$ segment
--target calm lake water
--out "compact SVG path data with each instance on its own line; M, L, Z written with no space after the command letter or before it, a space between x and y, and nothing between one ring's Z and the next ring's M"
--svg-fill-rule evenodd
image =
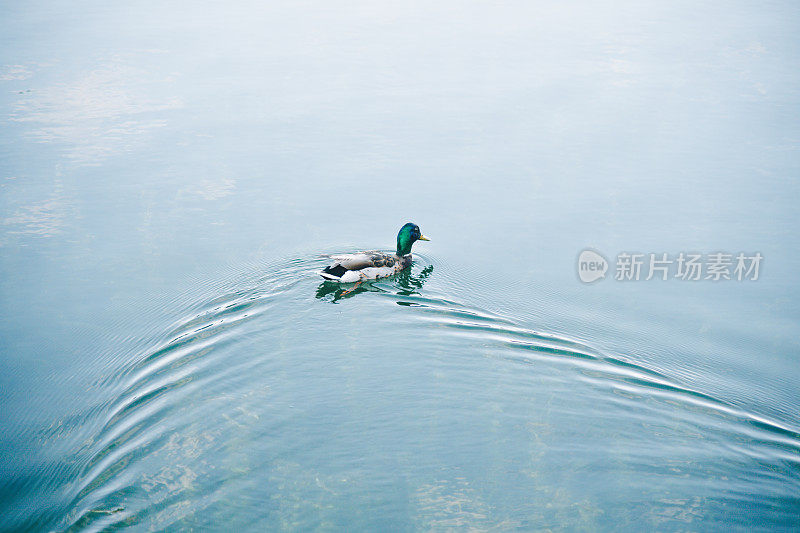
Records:
M200 529L255 530L602 530L714 531L800 528L800 256L797 245L800 156L800 8L796 2L631 2L613 3L450 2L385 5L367 2L209 3L33 1L0 6L0 530ZM615 280L618 253L762 254L758 280L699 280ZM417 222L432 242L416 243L412 269L394 278L356 287L325 284L316 273L328 263L322 254L394 247L396 232L407 221ZM586 285L577 278L577 256L588 247L609 259L607 278Z

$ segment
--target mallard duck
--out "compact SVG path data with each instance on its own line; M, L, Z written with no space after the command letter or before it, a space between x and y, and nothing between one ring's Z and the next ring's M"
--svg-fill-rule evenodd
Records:
M358 282L363 280L380 278L392 275L408 267L412 263L411 249L413 244L418 240L429 241L430 239L421 234L419 226L413 223L407 223L398 231L396 252L393 254L376 251L367 251L354 254L333 255L328 256L335 261L319 274L325 279L345 283Z

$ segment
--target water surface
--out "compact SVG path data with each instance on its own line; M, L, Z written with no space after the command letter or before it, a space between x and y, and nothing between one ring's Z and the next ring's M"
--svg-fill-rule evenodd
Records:
M118 7L97 3L38 2L0 7L0 425L0 528L9 530L198 529L208 528L362 530L667 530L791 529L800 527L800 396L796 233L799 165L797 7L791 3L647 3L545 5L524 2L386 6L305 2L288 6L136 3ZM758 281L578 281L575 260L587 246L605 253L761 252L764 261ZM322 282L323 254L392 247L397 231L410 220L434 240L417 244L411 271L352 289Z

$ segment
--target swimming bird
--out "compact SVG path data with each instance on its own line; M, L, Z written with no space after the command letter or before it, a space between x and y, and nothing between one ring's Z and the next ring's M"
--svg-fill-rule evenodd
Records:
M334 255L328 256L335 261L319 274L325 279L345 283L357 282L389 276L399 272L408 267L412 263L411 249L413 244L418 240L429 241L421 232L419 226L413 223L407 223L398 231L396 252L392 254L378 251L368 251L352 254Z

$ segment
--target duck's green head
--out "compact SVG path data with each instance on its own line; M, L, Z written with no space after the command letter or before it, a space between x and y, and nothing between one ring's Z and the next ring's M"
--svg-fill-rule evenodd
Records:
M429 239L421 234L420 227L413 223L406 223L400 230L397 237L397 255L401 257L410 253L411 253L412 244L418 240L428 241Z

